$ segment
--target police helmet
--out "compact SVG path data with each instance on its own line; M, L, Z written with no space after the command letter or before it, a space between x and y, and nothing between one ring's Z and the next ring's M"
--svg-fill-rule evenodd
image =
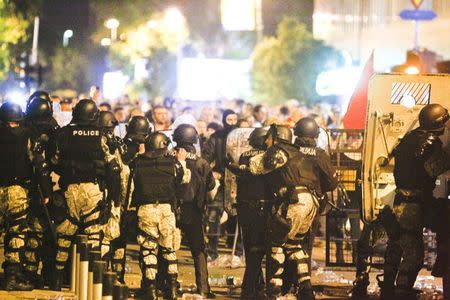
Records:
M27 104L26 111L28 111L28 106L34 101L39 99L39 100L48 102L50 105L51 107L52 101L49 94L48 93L44 91L39 90L30 95L30 96L27 101Z
M150 123L146 117L144 116L134 116L130 119L129 123L126 128L127 128L127 137L140 143L144 143L146 140L150 132L151 132Z
M119 124L113 113L109 111L100 111L99 114L98 119L99 117L99 126L102 128L108 129L112 129Z
M316 122L313 118L305 117L301 119L295 124L294 131L294 135L298 137L302 137L317 138L319 135L320 131L319 127Z
M72 123L83 125L87 125L97 120L98 116L98 109L94 101L90 99L81 99L74 108L73 112L72 113Z
M274 140L289 143L293 142L292 141L292 132L290 128L284 125L278 125L272 124L267 132L266 139L270 134Z
M429 104L422 108L419 114L419 122L421 130L430 131L442 131L446 123L449 119L449 115L448 110L439 104Z
M145 144L146 151L152 151L162 149L166 149L170 143L170 139L164 134L160 132L155 132L151 134L150 135L146 141Z
M53 113L53 111L52 102L40 97L35 97L37 98L32 98L30 102L28 104L26 110L26 117L30 119L44 119L52 117Z
M198 139L198 133L195 127L189 124L180 124L174 131L172 138L178 145L185 144L193 144L197 143Z
M255 128L251 133L248 140L249 140L250 147L251 146L256 149L260 149L265 147L265 140L267 135L267 131L269 130L262 128Z
M8 101L3 104L0 108L0 120L5 123L10 122L18 122L23 120L24 116L21 106L18 104L11 102Z

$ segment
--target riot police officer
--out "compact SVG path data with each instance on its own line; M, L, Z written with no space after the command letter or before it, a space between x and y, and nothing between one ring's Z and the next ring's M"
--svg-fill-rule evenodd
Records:
M137 217L135 208L129 208L129 200L132 187L132 180L129 180L129 174L134 172L130 169L130 165L139 153L143 152L145 142L151 130L149 120L143 116L133 116L130 120L126 128L127 131L125 136L122 141L124 146L121 154L121 158L123 163L122 168L122 173L121 177L127 179L125 187L122 193L123 199L122 203L123 209L120 226L120 236L112 242L113 255L112 264L113 269L118 275L118 280L123 283L124 283L126 256L126 245L128 240L136 240Z
M120 198L121 187L120 178L120 166L115 156L110 153L106 137L102 135L98 123L98 109L95 103L89 99L81 99L73 110L71 123L59 130L56 139L55 170L60 175L59 186L63 189L69 213L68 217L57 226L58 241L55 276L53 280L51 288L55 290L61 290L62 274L68 257L68 253L71 243L71 237L79 230L88 235L88 239L94 250L101 251L102 256L109 252L108 239L103 239L104 233L104 225L108 220L110 206L107 204L113 201L117 204ZM105 187L107 191L107 199L103 198Z
M323 193L333 190L337 185L336 173L327 154L321 149L316 146L316 139L320 130L312 118L303 118L297 122L294 131L297 138L295 145L279 139L279 126L272 126L268 134L267 142L269 147L262 157L258 156L251 159L250 166L252 173L258 173L267 174L267 178L272 185L272 189L277 195L275 200L279 203L276 209L278 217L285 218L288 226L274 226L277 222L277 218L272 218L273 224L268 229L271 240L271 255L267 269L267 278L269 285L269 292L273 297L280 292L280 288L284 284L282 275L284 270L288 275L290 269L295 270L295 278L283 278L291 281L298 288L297 299L314 299L310 278L311 274L308 264L308 254L303 245L303 241L311 226L322 198Z
M250 159L257 155L263 154L266 149L265 141L267 130L262 128L255 128L249 136L249 143L252 149L242 153L239 159L237 166L232 164L228 166L231 171L237 175L237 211L239 223L241 225L244 245L246 265L242 286L241 299L258 299L262 297L260 292L264 290L263 278L261 266L265 253L266 213L268 206L267 200L269 199L264 176L254 176L250 173L245 171L249 167Z
M25 261L25 268L30 269L30 260L24 261L25 241L25 235L28 228L27 220L30 203L29 193L32 179L34 179L42 194L41 202L45 205L48 201L52 189L49 170L44 158L40 152L34 150L31 141L31 132L21 124L24 116L20 106L11 102L5 102L0 109L0 196L1 214L0 219L2 226L6 227L5 243L5 261L4 266L6 283L5 290L33 290L33 285L26 282L23 273L23 265Z
M167 265L168 278L165 293L165 299L176 299L178 270L175 250L178 250L181 240L180 233L176 226L176 218L174 212L178 210L177 192L179 193L182 185L190 182L191 173L186 168L186 152L183 148L178 150L176 159L168 154L169 138L162 133L156 132L151 134L145 144L145 153L138 156L132 163L134 188L131 206L137 209L139 231L137 238L138 243L141 247L140 262L143 280L142 285L145 299L157 299L156 290L157 256L158 246Z
M32 201L30 208L30 229L27 234L27 249L25 252L25 258L27 261L27 275L30 281L37 287L42 288L42 282L37 273L40 259L42 259L43 267L41 273L45 282L49 282L49 277L54 267L55 245L56 243L53 226L47 207L39 204L40 193L37 185L33 185L29 195L37 201ZM39 152L45 159L44 163L50 166L50 159L55 151L54 143L50 142L54 139L54 136L59 127L52 115L53 111L51 99L47 93L43 92L40 94L33 94L28 101L27 109L25 117L25 124L31 133L31 137L35 152ZM50 200L49 207L52 204Z
M424 246L422 237L424 224L423 225L424 207L433 197L432 192L435 186L436 177L448 169L450 161L442 149L442 143L438 137L443 134L449 117L448 110L438 104L428 104L419 112L419 127L407 133L394 150L393 154L395 159L394 174L396 185L396 192L393 209L398 227L397 234L388 234L389 238L384 267L384 281L381 287L381 295L383 299L392 299L394 295L404 299L413 299L416 295L413 286L419 271L423 265ZM394 290L394 280L396 284L396 290Z
M198 133L194 126L186 124L180 124L175 130L173 134L173 141L177 143L177 148L181 148L185 149L187 153L186 160L186 167L191 171L191 181L179 196L181 206L180 219L179 223L182 231L187 238L194 262L197 289L199 294L206 298L215 298L215 295L211 292L208 280L208 273L205 241L203 229L204 225L202 221L207 202L207 192L211 191L214 187L215 183L209 163L205 160L196 155L196 149L194 145L198 142Z

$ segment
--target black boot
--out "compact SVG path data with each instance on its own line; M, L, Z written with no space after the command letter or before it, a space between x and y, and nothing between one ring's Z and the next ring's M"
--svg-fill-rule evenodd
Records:
M25 273L27 281L30 284L36 289L43 289L44 287L44 281L42 276L38 274L37 275L37 271L26 271Z
M156 300L158 299L156 285L155 281L153 280L144 279L142 283L141 291L139 299L152 300Z
M298 292L297 293L297 299L300 300L315 300L315 297L310 280L307 280L300 283Z
M368 296L367 292L367 288L369 284L369 277L367 273L364 273L359 275L356 279L353 284L353 288L351 292L351 298L354 299L360 299Z
M166 285L166 286L164 290L164 299L169 300L176 300L177 298L177 293L178 285L177 278L177 274L170 274L167 276Z
M49 288L51 289L49 290L60 291L61 291L63 283L64 277L64 273L65 275L64 268L63 270L55 269L54 273L52 276Z
M10 291L29 291L33 290L34 286L25 280L25 276L21 273L21 266L17 264L8 264L8 266L6 270L5 271L5 290Z

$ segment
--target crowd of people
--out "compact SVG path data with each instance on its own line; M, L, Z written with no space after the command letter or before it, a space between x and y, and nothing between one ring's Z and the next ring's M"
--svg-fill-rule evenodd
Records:
M215 298L208 282L207 260L217 259L221 220L224 208L225 173L229 171L237 176L236 216L230 215L224 229L233 234L238 221L243 233L242 245L237 246L236 255L245 255L246 266L241 293L241 299L273 299L293 291L299 300L315 299L311 283L311 228L316 215L328 204L327 195L338 186L337 174L326 151L321 148L321 127L336 127L339 123L339 111L325 104L308 108L292 100L279 107L251 104L239 99L201 106L181 105L169 99L157 99L151 103L133 103L125 96L112 103L101 99L100 90L94 86L89 97L66 99L40 91L30 95L24 113L20 106L12 102L5 102L0 109L1 130L0 139L0 194L4 217L8 220L5 241L5 289L10 290L26 290L47 285L53 290L61 290L67 277L69 250L77 233L86 233L88 242L101 258L108 261L120 282L125 282L126 246L131 235L140 246L139 264L142 275L140 298L157 300L157 289L161 289L164 299L176 299L178 272L176 252L180 246L182 233L186 239L194 261L197 292L206 298ZM425 142L420 140L421 157L429 155L429 146L438 147L436 134L444 130L449 117L446 109L430 105L423 109L418 134L426 134ZM254 128L248 136L249 147L235 161L227 152L227 138L235 128ZM386 277L386 273L406 279L396 285L410 294L412 271L397 268L390 273L385 270L384 299L392 299L394 286ZM390 251L407 247L402 238L393 235ZM423 164L415 167L429 183L442 169L437 167L432 175L423 171ZM400 185L401 174L412 168L406 160L395 175ZM407 206L409 199L416 195L399 194L397 205ZM405 146L394 155L406 155L410 149ZM263 277L262 262L265 255L267 263ZM209 230L208 244L205 241L204 228ZM406 193L412 188L408 186L398 191ZM397 216L401 221L404 216L399 212ZM365 276L362 287L367 288Z

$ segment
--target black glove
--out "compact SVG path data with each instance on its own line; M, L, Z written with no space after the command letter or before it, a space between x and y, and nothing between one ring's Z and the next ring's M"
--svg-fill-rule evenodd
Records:
M440 141L439 137L433 134L429 134L423 141L416 151L415 153L415 157L418 158L422 158L427 156L431 153L433 148L440 143Z

